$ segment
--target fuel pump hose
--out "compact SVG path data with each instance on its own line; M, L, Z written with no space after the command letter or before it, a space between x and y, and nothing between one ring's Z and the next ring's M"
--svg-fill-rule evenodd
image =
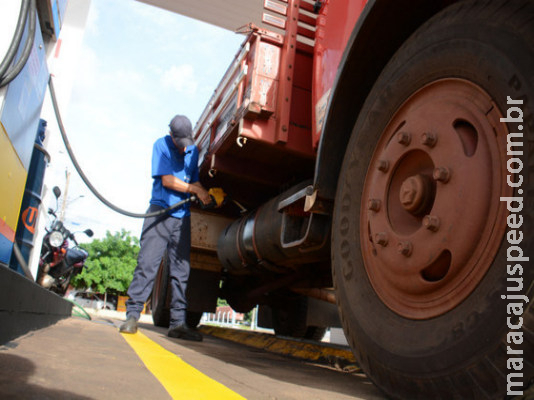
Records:
M21 3L21 9L12 41L4 58L0 64L0 88L11 82L22 70L30 56L34 41L36 28L36 7L35 0L23 0ZM15 65L12 65L21 42L26 24L29 19L29 22L27 38L20 56Z
M100 194L92 184L84 173L77 160L70 145L60 114L53 82L51 75L48 82L52 102L61 135L69 156L76 170L85 184L100 201L113 210L124 215L135 218L142 218L159 216L177 208L186 203L197 200L195 196L192 196L186 199L176 203L165 209L149 213L134 213L120 208L109 201Z

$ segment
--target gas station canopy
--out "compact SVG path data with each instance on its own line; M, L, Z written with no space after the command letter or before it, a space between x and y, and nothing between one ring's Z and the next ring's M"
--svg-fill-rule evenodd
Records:
M206 22L229 30L234 31L238 28L251 23L263 28L269 27L262 22L262 17L264 4L264 0L137 0L166 10ZM268 0L268 2L283 4L288 2Z

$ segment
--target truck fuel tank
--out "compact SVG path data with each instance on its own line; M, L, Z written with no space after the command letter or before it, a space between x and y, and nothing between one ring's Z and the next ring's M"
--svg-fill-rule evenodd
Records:
M250 274L263 269L282 272L288 268L293 269L301 265L327 261L329 257L329 249L331 220L330 216L310 213L304 211L304 199L308 182L303 182L265 203L254 211L230 224L221 234L219 238L217 248L218 257L223 267L231 273L244 274ZM295 201L285 206L287 198L294 198Z

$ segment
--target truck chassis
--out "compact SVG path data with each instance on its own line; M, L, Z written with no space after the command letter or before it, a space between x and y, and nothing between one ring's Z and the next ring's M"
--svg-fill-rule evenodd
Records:
M534 3L530 1L425 1L312 2L295 0L279 3L265 1L269 21L283 33L245 26L246 39L194 129L201 156L201 180L207 187L223 186L231 201L214 213L196 212L215 221L204 224L214 235L210 246L194 244L195 252L206 257L193 259L190 312L210 311L217 296L225 298L236 311L244 312L259 304L266 306L263 319L279 334L301 337L317 337L323 328L341 323L356 358L369 377L392 398L409 399L447 398L492 399L520 393L534 375L534 317L531 305L534 271L527 266L533 251L532 163L534 138L533 113L534 79Z

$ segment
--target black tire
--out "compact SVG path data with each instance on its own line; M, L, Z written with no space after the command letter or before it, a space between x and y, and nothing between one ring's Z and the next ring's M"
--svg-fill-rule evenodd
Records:
M170 319L170 310L169 306L170 302L171 294L169 278L169 272L167 252L166 251L161 261L159 270L155 280L150 302L153 321L154 325L161 327L169 327Z
M495 255L486 261L480 255L480 267L487 269L473 289L455 306L430 317L408 317L393 309L375 289L364 261L372 257L362 250L365 241L372 241L372 235L360 226L368 214L368 199L362 197L375 152L388 125L409 98L420 89L442 79L456 78L473 83L488 94L503 117L508 110L507 97L524 100L522 108L525 119L520 129L517 123L507 123L508 132L524 132L523 181L524 196L534 196L534 177L530 176L534 162L534 14L533 1L497 1L468 1L455 4L436 16L415 33L396 54L379 77L365 103L354 127L341 170L336 197L332 246L333 275L339 309L345 333L361 367L375 383L391 397L398 399L503 399L507 391L507 374L516 371L507 369L507 301L500 296L512 293L507 291L507 242L504 230L506 222L501 216L497 221L503 228L494 247ZM523 351L522 382L526 385L534 375L534 308L523 303L523 344L512 346ZM532 198L525 199L522 249L526 257L534 259L534 228ZM523 290L532 304L534 269L523 262L522 276ZM506 169L506 153L495 160ZM462 229L454 233L461 236Z
M314 341L321 341L326 333L327 329L326 327L308 326L305 333L304 338L307 339Z
M284 336L298 338L303 338L306 333L307 328L306 324L307 308L307 297L293 293L288 293L280 292L274 295L276 300L271 304L273 329L277 336Z
M60 286L54 288L53 291L60 296L63 297L66 293L70 283L71 277L72 279L72 274L69 274L65 279Z
M70 271L61 277L57 278L54 277L58 283L58 284L53 285L51 289L49 289L62 297L65 295L69 287L72 277L81 271L79 269L75 269L71 267ZM63 263L62 266L64 265Z
M252 299L247 296L248 290L258 285L258 284L254 278L250 278L246 276L228 276L223 280L220 295L221 298L226 300L229 306L235 311L239 313L249 313L257 304L256 299Z
M284 336L296 338L303 338L306 333L307 328L305 324L306 312L302 312L302 308L298 304L292 303L285 307L272 307L272 315L273 329L276 336Z
M38 268L35 281L37 283L40 285L42 284L40 283L44 274L44 267L43 265L39 265Z
M201 312L187 311L186 316L186 322L189 327L193 329L195 329L199 324L203 314L203 312Z
M317 341L321 341L326 331L327 327L307 326L306 324L308 304L308 298L305 296L292 294L279 295L275 305L271 305L273 328L276 335L297 338L302 338Z
M150 300L151 311L154 325L167 328L170 324L170 309L171 293L167 253L166 251L160 263L160 267L157 274ZM197 328L203 313L200 312L186 311L186 324L192 328Z

